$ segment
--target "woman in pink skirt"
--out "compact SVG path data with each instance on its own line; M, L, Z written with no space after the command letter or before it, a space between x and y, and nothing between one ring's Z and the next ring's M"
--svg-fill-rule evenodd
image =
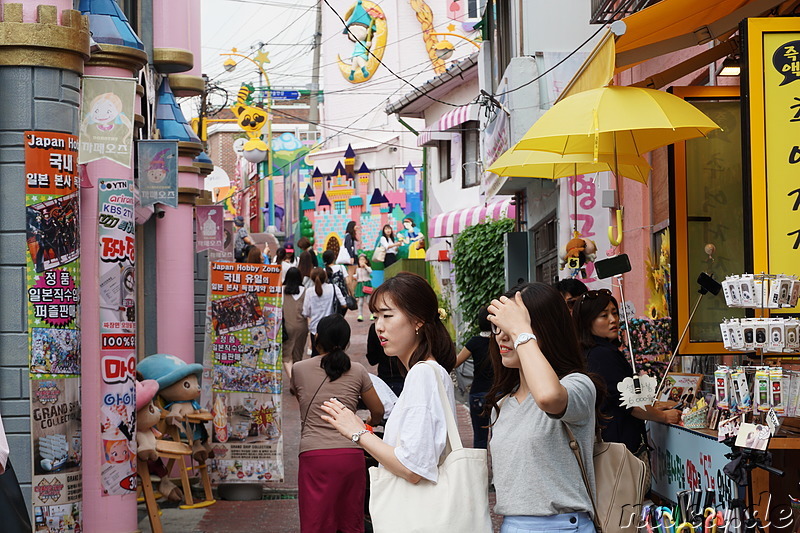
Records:
M320 356L296 363L292 368L291 387L299 403L302 418L299 463L298 486L301 533L362 533L364 529L364 509L366 486L366 466L364 452L357 444L346 438L321 418L323 402L334 397L354 411L361 397L371 413L369 424L377 425L382 422L384 409L366 369L359 363L352 363L345 350L350 340L350 326L340 314L334 314L319 320L315 340Z

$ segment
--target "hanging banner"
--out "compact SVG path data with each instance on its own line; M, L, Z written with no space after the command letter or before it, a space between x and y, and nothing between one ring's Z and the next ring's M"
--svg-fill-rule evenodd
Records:
M133 147L133 121L136 85L136 79L83 76L82 87L82 98L83 104L80 131L80 148L79 163L83 164L105 158L116 162L127 168L131 168Z
M157 203L175 208L178 204L178 141L150 140L138 140L137 147L138 185L141 204L145 207L151 206Z
M32 479L32 498L36 525L53 526L51 531L58 531L58 526L80 525L82 495L80 397L81 350L79 320L80 284L78 224L79 220L78 173L78 138L72 135L40 131L26 131L25 138L26 220L26 281L31 411Z
M742 79L742 101L747 103L743 123L748 125L749 142L745 143L745 161L749 161L752 184L753 271L775 274L797 275L800 256L800 224L797 219L800 208L800 192L796 177L800 163L800 103L797 96L800 85L800 24L795 17L773 21L768 18L749 18L742 22L747 37L744 43L749 75ZM798 308L786 308L772 313L796 313Z
M102 382L101 387L102 402L100 428L103 444L101 462L101 482L105 495L124 495L136 490L135 388L136 354L135 333L135 273L134 200L132 179L102 179L98 181L99 193L99 225L98 229L99 251L98 277L100 302L100 333L101 341L100 358Z
M224 231L223 210L222 206L213 205L209 206L195 206L196 233L196 252L207 250L213 250L224 251Z
M210 335L204 367L210 369L212 413L214 417L212 439L215 458L209 461L212 483L251 483L283 480L283 443L281 427L282 339L282 309L280 277L280 267L272 265L213 262L211 266L211 300L208 330Z
M223 245L221 250L208 249L208 262L221 261L230 262L234 262L234 240L235 230L233 220L225 220L223 223Z

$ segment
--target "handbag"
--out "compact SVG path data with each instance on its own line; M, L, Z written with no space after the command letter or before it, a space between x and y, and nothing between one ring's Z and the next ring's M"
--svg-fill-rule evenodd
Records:
M594 444L593 459L597 499L593 494L580 452L580 446L567 424L562 422L569 439L569 445L579 464L584 484L590 497L594 513L593 520L598 533L635 533L639 531L638 517L646 491L649 486L649 481L646 477L646 465L628 450L624 444L599 441Z
M353 263L353 259L345 247L341 246L338 253L336 264L349 265Z
M363 285L361 290L362 290L363 293L367 295L371 295L373 292L374 288L370 285Z
M373 253L372 260L379 262L384 262L386 255L386 248L380 245L375 248Z
M445 389L434 365L426 363L436 375L439 394L447 422L448 453L438 467L438 483L433 483L425 479L413 484L383 468L370 467L369 471L370 481L370 495L369 508L375 533L428 533L448 531L463 533L488 533L493 531L489 511L487 453L485 449L463 448L453 412L446 397Z

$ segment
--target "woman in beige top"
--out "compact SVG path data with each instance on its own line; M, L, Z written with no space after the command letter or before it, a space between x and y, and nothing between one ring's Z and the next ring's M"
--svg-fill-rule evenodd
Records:
M299 269L292 266L286 273L283 283L283 321L285 335L283 339L283 361L287 378L291 378L292 366L303 359L308 333L308 323L302 312L306 290L302 283L302 276Z
M366 369L359 363L352 363L344 350L350 342L350 326L340 314L323 317L318 324L315 340L320 356L299 362L292 367L291 388L298 401L302 418L298 478L298 492L301 533L315 532L324 533L339 531L346 533L360 533L364 531L364 506L366 490L366 466L364 453L356 443L345 437L320 417L324 413L321 407L324 401L335 398L354 411L361 397L371 413L369 424L377 425L382 422L384 409Z

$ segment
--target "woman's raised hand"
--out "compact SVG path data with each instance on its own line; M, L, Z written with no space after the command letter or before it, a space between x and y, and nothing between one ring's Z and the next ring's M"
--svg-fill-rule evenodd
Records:
M532 333L530 313L522 300L521 293L517 292L513 299L503 296L493 300L488 308L489 315L488 320L491 322L514 340L520 334L525 332Z

